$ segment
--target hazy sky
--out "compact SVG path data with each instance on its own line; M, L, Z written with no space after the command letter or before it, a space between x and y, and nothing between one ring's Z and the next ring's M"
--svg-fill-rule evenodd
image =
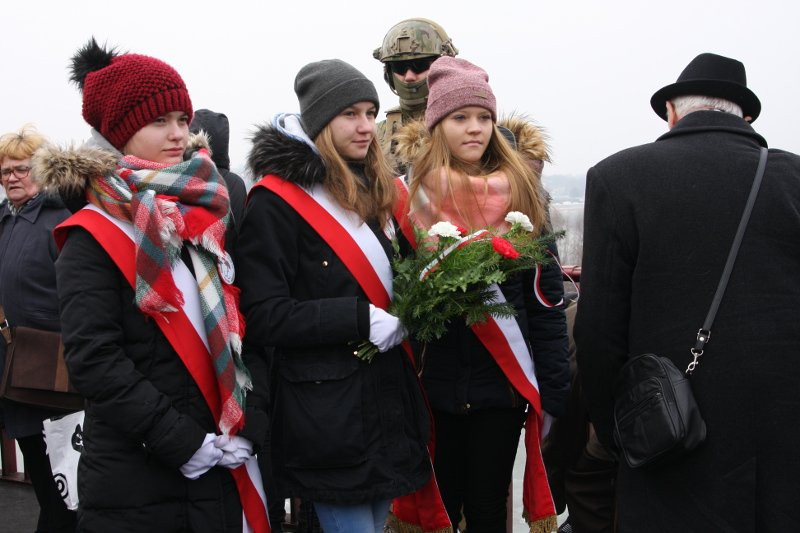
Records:
M344 59L362 71L377 85L384 110L398 101L382 80L381 64L371 56L390 26L407 17L427 17L443 25L460 51L460 56L486 68L501 112L521 111L532 117L549 132L555 163L546 167L545 174L583 174L593 163L623 148L653 140L667 128L648 106L652 92L674 81L687 63L699 53L709 51L740 59L747 67L748 85L762 100L762 116L753 124L772 146L800 153L800 44L798 40L799 2L791 0L664 1L464 1L285 1L91 1L31 2L15 0L2 7L2 64L0 132L11 131L29 121L58 143L85 140L89 130L81 116L80 93L68 80L68 58L91 36L128 51L155 56L174 66L186 81L195 106L226 112L232 124L231 157L234 168L244 164L253 125L267 120L276 112L298 110L292 84L297 70L307 62L333 57Z

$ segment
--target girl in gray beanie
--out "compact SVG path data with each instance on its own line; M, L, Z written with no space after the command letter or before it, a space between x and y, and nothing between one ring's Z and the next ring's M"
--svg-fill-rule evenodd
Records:
M272 348L273 403L270 465L282 495L312 501L325 532L382 532L392 498L416 491L431 479L432 473L427 448L430 422L414 369L400 344L406 334L398 319L385 311L391 294L394 221L391 216L396 196L391 173L375 137L375 118L380 105L374 85L355 68L340 60L325 60L306 65L296 74L295 87L301 114L281 114L256 132L248 162L257 183L251 191L238 246L237 279L242 290L241 305L248 325L244 353L259 355ZM355 357L355 345L369 339L380 351L370 363Z

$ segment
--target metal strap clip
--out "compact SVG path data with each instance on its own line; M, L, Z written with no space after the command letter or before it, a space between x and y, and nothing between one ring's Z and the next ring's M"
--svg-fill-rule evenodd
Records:
M699 359L703 354L705 345L710 339L711 335L710 331L699 328L696 339L696 343L694 347L689 350L693 358L693 359L689 364L685 372L686 375L691 375L692 373L699 364Z

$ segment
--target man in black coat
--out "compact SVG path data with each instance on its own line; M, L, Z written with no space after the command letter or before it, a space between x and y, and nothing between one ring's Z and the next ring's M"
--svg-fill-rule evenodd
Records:
M632 356L648 352L668 357L683 371L691 359L689 351L711 303L748 196L765 139L749 125L760 115L760 101L746 86L745 68L739 61L711 54L701 54L688 65L676 82L656 92L650 103L657 114L668 122L669 131L654 142L616 153L589 170L587 181L581 303L576 324L577 358L591 417L601 441L612 450L613 387L621 366ZM794 446L800 437L796 422L800 399L800 285L792 278L800 269L800 156L771 148L763 181L706 350L690 381L708 430L706 441L689 455L665 465L631 470L621 461L617 487L619 532L800 531L800 460Z

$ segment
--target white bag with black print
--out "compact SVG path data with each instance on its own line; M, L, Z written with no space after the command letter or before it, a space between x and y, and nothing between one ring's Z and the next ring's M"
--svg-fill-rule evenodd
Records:
M76 510L78 506L77 472L78 462L83 448L82 429L84 421L84 411L80 411L66 415L43 420L45 442L53 475L58 489L69 510Z

